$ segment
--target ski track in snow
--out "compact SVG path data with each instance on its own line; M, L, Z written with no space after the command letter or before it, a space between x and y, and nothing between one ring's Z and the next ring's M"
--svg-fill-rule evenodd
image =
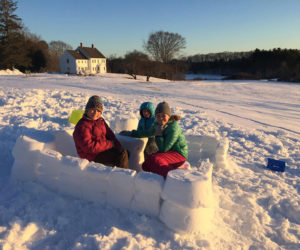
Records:
M0 77L0 160L0 246L6 249L162 249L298 249L300 245L300 175L299 171L300 163L299 118L299 108L300 85L274 84L259 82L221 82L209 81L188 83L182 82L139 82L119 76L109 74L105 77L81 77L58 75L37 75L30 77L18 76ZM187 135L208 135L220 138L229 138L229 144L230 169L215 169L213 173L213 184L217 207L213 223L214 227L211 233L204 235L195 234L185 235L176 234L169 230L157 219L130 211L95 204L54 193L35 183L14 183L9 180L10 171L14 161L11 151L19 135L38 135L39 139L48 140L49 132L71 127L67 121L71 109L82 109L91 94L98 94L102 97L104 105L104 116L108 121L118 116L138 116L138 108L143 101L151 101L156 104L163 100L168 101L174 112L182 117L180 124ZM265 165L268 157L284 160L287 165L286 171L282 173L266 170ZM292 121L291 127L284 127L281 118L276 120L276 112ZM249 93L261 102L243 100ZM246 107L250 115L257 113L259 120L243 112ZM272 90L273 96L280 95L281 101L271 100ZM252 122L246 125L239 120L246 120ZM287 86L291 89L289 96L283 97L289 93ZM289 115L282 114L285 110Z

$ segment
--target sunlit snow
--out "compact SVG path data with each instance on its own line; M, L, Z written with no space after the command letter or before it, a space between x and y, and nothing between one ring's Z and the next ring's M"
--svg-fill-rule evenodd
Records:
M143 249L147 248L160 249L194 249L198 248L211 249L277 249L298 249L300 244L300 84L259 81L170 81L151 78L149 83L140 75L136 81L127 75L109 74L85 77L50 74L19 75L1 71L0 82L0 160L0 246L5 249L118 249ZM107 204L103 205L93 201L94 196L91 190L85 190L86 194L90 194L90 199L82 199L48 188L37 180L18 182L11 179L14 162L13 150L17 139L22 135L44 143L53 140L52 134L73 129L74 125L68 123L69 114L75 109L83 109L88 98L95 94L101 96L104 104L104 118L113 126L116 119L139 119L139 107L142 102L149 101L155 104L166 100L171 106L173 113L181 116L180 125L185 133L190 146L191 156L189 161L193 170L200 170L199 160L204 160L213 149L200 153L199 137L208 145L217 150L216 145L211 140L224 143L221 154L216 159L220 164L212 169L212 184L215 207L210 230L206 233L176 233L169 228L175 227L174 214L182 215L182 207L173 210L170 221L168 201L190 202L191 208L183 212L198 215L202 211L194 211L193 207L197 201L181 196L173 196L168 190L163 194L168 200L164 206L165 213L160 218L129 209ZM284 173L271 171L266 168L267 158L286 161L286 169ZM137 195L138 204L142 204L143 198ZM194 189L185 184L184 189L189 190ZM18 153L24 157L23 164L26 164L26 155ZM16 157L21 164L22 159Z

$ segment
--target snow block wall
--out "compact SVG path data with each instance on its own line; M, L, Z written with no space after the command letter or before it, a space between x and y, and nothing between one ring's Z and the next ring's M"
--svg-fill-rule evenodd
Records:
M226 158L228 147L228 141L221 142L209 137L189 137L191 159L200 163L198 170L190 170L180 169L169 172L166 182L161 175L140 171L140 166L144 159L143 152L147 139L134 138L117 135L123 146L129 150L133 159L130 163L133 169L127 169L113 168L79 158L76 153L71 131L59 131L54 133L54 140L50 143L43 143L25 136L18 138L12 152L15 159L12 171L12 179L23 181L35 181L58 193L101 204L107 204L115 207L129 209L158 218L171 229L178 232L198 232L205 233L211 231L211 221L214 211L214 202L212 190L212 169L216 166L225 166L227 162ZM198 159L208 159L203 162Z

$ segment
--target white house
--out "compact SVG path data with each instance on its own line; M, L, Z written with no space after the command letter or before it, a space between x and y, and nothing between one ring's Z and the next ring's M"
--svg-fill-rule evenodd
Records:
M80 45L76 50L66 50L60 58L60 72L70 74L87 74L106 73L107 71L106 63L106 59L104 55L96 49L92 43L92 47L84 47L81 42Z

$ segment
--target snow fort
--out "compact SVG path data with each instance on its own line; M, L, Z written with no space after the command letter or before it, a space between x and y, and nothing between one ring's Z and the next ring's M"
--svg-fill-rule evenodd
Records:
M177 232L195 232L206 233L211 230L211 222L214 212L214 198L212 188L212 172L214 167L226 167L227 161L228 140L221 141L209 136L186 136L189 144L189 161L191 165L198 164L197 168L185 170L179 169L170 171L165 181L162 176L142 171L141 166L144 160L143 151L147 142L147 138L133 138L116 134L122 130L131 130L137 127L137 119L129 119L119 119L112 122L111 126L122 145L130 151L130 169L122 169L114 167L110 167L83 159L78 157L72 135L73 130L58 131L51 133L49 141L38 140L39 136L29 136L23 135L18 138L13 149L14 162L12 170L12 177L14 181L34 181L56 192L103 205L109 204L118 208L124 208L159 218L169 228Z

